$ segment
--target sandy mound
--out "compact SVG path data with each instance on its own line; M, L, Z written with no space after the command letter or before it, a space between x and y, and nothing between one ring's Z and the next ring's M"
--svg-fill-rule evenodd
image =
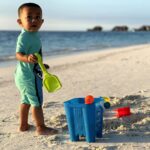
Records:
M103 138L99 139L97 139L97 142L93 145L90 144L85 142L84 137L83 140L75 143L74 142L70 142L69 137L69 135L66 121L66 117L64 113L59 113L51 118L46 122L50 125L60 130L60 134L56 135L53 136L48 138L48 145L52 148L56 146L58 147L62 145L64 146L62 147L67 147L66 143L70 143L72 145L70 145L72 149L81 149L85 150L96 149L116 149L116 146L96 146L97 143L101 143L105 141L108 139L112 141L113 143L113 137L110 139L112 135L113 136L117 136L121 139L125 138L127 140L126 138L133 138L139 137L141 138L146 136L149 137L150 135L150 116L149 118L150 112L150 108L149 110L150 102L150 98L142 95L128 95L126 96L121 98L117 97L110 97L111 101L111 107L110 109L105 111L104 113L104 117ZM114 116L114 113L111 113L117 108L123 107L125 106L130 106L131 111L131 115L130 116L122 117L118 118ZM118 148L120 147L121 149L121 144Z

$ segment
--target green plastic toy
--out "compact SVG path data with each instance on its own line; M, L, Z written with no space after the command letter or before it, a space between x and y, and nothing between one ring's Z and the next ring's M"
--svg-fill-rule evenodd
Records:
M37 56L38 62L38 63L43 73L43 84L47 91L50 92L54 92L58 90L62 87L61 83L57 76L55 75L50 74L46 69L42 61L42 59L40 55L41 54L35 53L36 58Z

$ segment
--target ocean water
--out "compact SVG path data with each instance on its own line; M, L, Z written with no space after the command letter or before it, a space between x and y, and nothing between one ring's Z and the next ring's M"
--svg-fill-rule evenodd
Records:
M82 52L86 51L99 50L107 50L108 48L121 47L134 45L150 43L150 32L63 32L41 31L39 32L41 39L42 43L43 55L48 56L56 57L59 55L65 55ZM19 35L20 31L0 31L0 62L10 60L14 60L15 58L15 51L17 36Z

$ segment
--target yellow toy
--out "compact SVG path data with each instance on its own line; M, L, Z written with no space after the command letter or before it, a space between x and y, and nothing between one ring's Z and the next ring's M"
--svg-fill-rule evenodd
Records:
M50 92L54 92L60 89L62 86L60 81L56 75L53 75L49 73L48 72L43 64L42 59L40 55L41 54L35 53L36 58L37 56L38 62L38 63L43 73L43 84L47 91Z

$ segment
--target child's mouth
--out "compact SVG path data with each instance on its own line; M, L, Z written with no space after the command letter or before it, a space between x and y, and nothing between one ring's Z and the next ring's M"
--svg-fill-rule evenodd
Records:
M31 27L36 28L37 26L36 25L32 25Z

